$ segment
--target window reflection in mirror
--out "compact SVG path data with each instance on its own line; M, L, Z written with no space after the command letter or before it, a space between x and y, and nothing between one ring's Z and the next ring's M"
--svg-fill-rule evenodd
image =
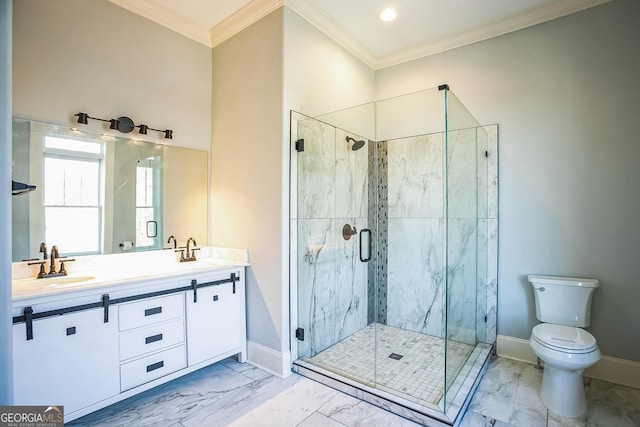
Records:
M35 185L36 191L12 197L12 258L14 262L41 257L39 247L41 242L46 242L48 247L58 246L61 254L68 255L122 253L121 243L133 241L133 250L148 250L161 249L166 245L163 236L175 235L183 246L188 238L193 236L200 245L207 245L208 191L208 152L136 140L137 135L106 134L14 118L12 152L13 156L12 179Z
M43 154L43 181L41 189L44 195L44 210L45 242L52 242L65 249L67 253L76 255L101 253L102 219L103 204L100 195L104 193L101 179L103 160L103 143L45 136Z
M162 236L158 234L157 224L160 220L162 186L161 181L161 159L158 155L142 160L138 161L136 173L136 239L135 244L137 249L160 249L162 246Z

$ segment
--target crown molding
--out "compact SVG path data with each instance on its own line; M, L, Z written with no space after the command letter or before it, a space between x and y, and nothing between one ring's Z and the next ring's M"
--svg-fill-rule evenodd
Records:
M516 31L555 19L611 1L612 0L562 0L542 7L530 10L522 14L517 15L488 26L481 27L460 33L441 37L423 45L405 49L377 59L374 69L380 69L439 53L461 47Z
M371 68L376 69L375 65L380 60L375 56L362 44L349 35L349 33L346 29L308 0L285 0L286 6L293 10L310 23L367 65Z
M349 35L349 31L308 0L253 0L212 28L206 29L189 20L176 15L153 0L109 0L110 2L168 28L208 47L215 47L285 4L371 68L377 70L478 42L519 30L605 3L612 0L559 0L487 26L480 27L464 32L446 35L427 43L380 56L375 55L353 37Z
M194 23L193 21L177 16L167 8L161 6L156 2L148 0L108 0L112 3L134 13L172 30L201 44L211 47L210 42L209 30Z
M285 4L284 0L253 0L209 30L210 42L210 47L215 47L269 14Z
M386 55L380 56L374 55L362 44L349 35L347 30L317 7L307 0L287 0L285 4L374 70L380 69L439 53L502 35L548 21L608 2L612 0L562 0L537 8L525 12L494 24L477 28L464 32L446 35L422 45L412 47Z

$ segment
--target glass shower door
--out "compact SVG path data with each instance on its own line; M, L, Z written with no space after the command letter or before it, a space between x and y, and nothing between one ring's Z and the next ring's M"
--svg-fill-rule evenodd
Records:
M298 357L304 361L367 384L372 382L374 348L373 331L367 328L368 270L366 259L370 257L369 246L372 237L368 231L368 140L315 119L292 112L292 167L295 171L296 206L292 216L292 232L296 233L297 319L297 327L304 331L304 340L298 339Z

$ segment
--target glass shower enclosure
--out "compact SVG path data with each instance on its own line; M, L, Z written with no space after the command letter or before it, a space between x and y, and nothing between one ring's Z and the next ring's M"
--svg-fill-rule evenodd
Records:
M446 86L366 104L315 118L291 112L291 255L293 348L293 370L426 425L458 424L495 342L495 300L497 245L497 126L481 126Z

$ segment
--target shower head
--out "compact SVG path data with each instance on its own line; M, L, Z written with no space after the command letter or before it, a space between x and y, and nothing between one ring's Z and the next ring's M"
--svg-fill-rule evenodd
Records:
M352 151L356 151L363 147L365 145L365 141L363 140L356 140L353 138L349 136L347 136L346 139L347 142L353 142L353 144L351 148Z

